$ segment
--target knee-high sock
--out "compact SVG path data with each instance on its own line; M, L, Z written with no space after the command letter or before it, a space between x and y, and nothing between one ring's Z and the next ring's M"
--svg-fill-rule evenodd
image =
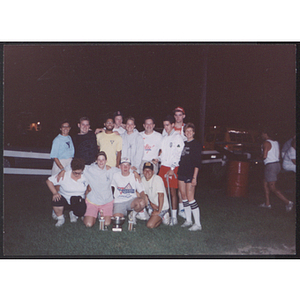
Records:
M201 225L200 218L200 209L196 201L194 200L190 202L190 205L191 209L194 219L195 223L199 226Z
M192 222L192 219L191 208L188 200L183 200L182 199L184 208L186 219L187 222Z

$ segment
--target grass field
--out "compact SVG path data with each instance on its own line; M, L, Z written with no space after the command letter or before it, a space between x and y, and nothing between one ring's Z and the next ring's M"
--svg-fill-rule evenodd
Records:
M258 205L264 201L263 191L256 173L250 173L249 195L245 198L234 198L226 196L226 182L221 183L217 186L205 178L205 174L199 180L196 196L201 212L202 231L192 232L179 226L185 221L179 217L179 224L173 227L162 225L158 228L151 230L146 228L146 221L138 221L134 232L128 232L126 219L123 232L99 231L98 223L92 228L85 228L81 219L76 223L70 223L68 213L65 224L59 229L54 226L55 222L51 216L51 195L45 183L46 176L34 176L4 175L4 213L3 254L7 257L43 257L48 256L70 257L93 256L110 258L117 257L125 258L130 257L180 257L225 256L238 255L242 257L266 255L270 257L285 255L293 256L296 252L296 217L295 208L290 212L286 214L284 205L272 195L271 201L273 206L271 210L259 208ZM295 189L283 189L287 197L295 203Z

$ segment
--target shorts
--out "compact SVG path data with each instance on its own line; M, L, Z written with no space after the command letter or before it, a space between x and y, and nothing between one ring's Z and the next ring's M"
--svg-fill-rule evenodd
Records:
M86 200L86 204L87 206L86 211L84 216L90 216L96 218L98 217L98 212L100 213L102 209L103 213L103 216L112 216L113 209L113 205L114 201L109 202L103 205L98 205L94 204L87 199Z
M113 212L113 214L119 213L124 215L125 217L127 213L127 211L128 211L132 210L131 205L131 204L134 199L131 199L131 200L118 203L114 203Z
M63 167L67 170L71 169L70 168L70 164L73 158L69 158L65 159L59 159ZM61 170L57 165L54 160L53 162L53 167L52 165L51 175L55 175L61 172Z
M55 207L59 207L63 206L65 211L66 210L73 211L74 215L80 217L84 216L86 209L86 204L84 199L80 196L72 196L70 199L70 203L72 204L69 204L65 198L66 197L61 196L60 200L56 201L53 201L52 199L52 206Z
M175 175L176 173L176 178L174 175L169 177L169 187L177 189L178 188L178 184L177 175L178 168L177 166L174 170ZM167 167L162 165L161 167L158 175L163 179L164 184L167 189L168 186L167 180L165 176L165 175L170 169L170 167Z
M191 183L193 178L193 175L190 176L178 175L178 180L181 181L185 182L186 183Z
M264 177L266 182L276 182L277 180L277 176L281 170L280 162L276 162L274 163L270 163L266 165L265 164Z
M170 209L165 209L167 210L162 210L159 215L160 218L162 219L164 216L169 210ZM147 207L147 208L151 210L153 210L153 209L149 203Z

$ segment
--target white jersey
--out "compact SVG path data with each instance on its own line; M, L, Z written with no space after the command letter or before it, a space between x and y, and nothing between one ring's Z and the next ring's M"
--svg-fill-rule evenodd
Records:
M184 142L185 140L186 142L187 138L184 133L184 129L185 125L184 123L181 128L179 129L181 130L177 130L175 128L175 132L176 131L182 136ZM162 136L166 136L167 134L165 130L166 129L163 129Z
M163 137L162 142L162 146L161 148L162 152L160 156L161 164L162 165L168 167L174 168L180 165L179 164L179 163L182 151L184 147L184 142L180 134L173 129L170 134Z
M113 130L114 132L117 131L121 136L126 130L122 127L121 126L118 128L114 128Z
M164 201L163 205L162 210L166 210L169 209L169 205L165 187L163 181L161 177L157 175L153 175L151 179L148 182L143 176L142 181L143 185L145 189L145 194L147 194L150 201L154 204L158 206L159 205L158 198L158 193L163 193L164 195Z
M265 141L271 142L269 143L271 144L271 148L268 152L267 154L267 158L264 161L264 163L265 165L269 163L279 162L279 154L280 156L279 143L276 141L274 141L269 139Z
M144 189L143 185L136 180L134 174L130 173L128 176L124 176L120 173L116 173L113 175L113 179L111 185L111 186L115 188L114 193L115 202L113 203L121 203L127 201L132 200L137 197L136 190L140 193L144 191Z
M162 139L162 135L158 132L156 131L152 131L154 132L148 135L144 133L146 132L144 131L142 132L140 132L144 142L144 150L143 161L152 161L152 159L157 159L158 157L159 151L161 148Z
M114 173L120 173L121 171L119 168L113 167L108 170L106 168L102 169L95 163L92 164L84 168L84 174L91 188L91 190L87 195L88 200L94 204L99 205L103 205L112 201L113 201L112 191L111 188L111 184L113 177Z
M71 174L72 170L70 170L65 173L63 180L62 177L57 183L57 179L55 174L47 179L52 182L55 185L59 185L60 187L59 194L61 194L67 201L70 205L70 198L73 196L80 196L85 199L85 192L88 185L88 183L85 176L82 174L80 180L79 178L76 182L75 180L71 178Z

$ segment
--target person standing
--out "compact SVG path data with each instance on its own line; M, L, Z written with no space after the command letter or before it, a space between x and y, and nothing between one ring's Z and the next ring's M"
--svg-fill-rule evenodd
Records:
M265 128L262 132L261 136L264 141L263 144L263 158L265 167L264 172L264 187L266 202L260 205L260 207L267 208L271 209L270 198L270 192L272 192L281 200L285 203L286 211L288 212L292 210L293 206L293 202L288 200L276 187L277 176L281 170L280 161L280 154L279 143L272 138L272 133L269 128Z
M90 122L89 118L85 117L81 117L79 121L78 125L80 132L76 135L73 137L73 141L75 150L75 155L74 157L78 158L82 158L85 162L86 166L94 162L98 151L97 147L96 136L94 132L90 130Z
M135 128L136 127L135 123L135 119L133 117L129 117L126 122L126 132L125 132L121 135L122 139L122 157L127 157L131 162L131 169L139 173L140 171L140 165L143 157L144 151L144 146L143 139L140 134Z
M184 144L183 140L180 134L174 130L175 120L173 116L166 116L163 121L164 130L166 131L167 135L163 137L162 141L161 152L159 158L161 161L161 167L158 175L163 179L166 188L170 187L172 209L171 214L171 221L170 225L175 225L178 223L177 218L177 209L178 203L177 192L178 186L177 173L182 150L183 150Z
M144 145L144 153L140 167L140 174L144 173L143 172L143 169L144 163L150 161L153 163L154 169L154 173L157 174L158 172L158 165L159 160L158 159L159 151L161 148L162 136L159 132L155 131L154 132L155 125L154 118L152 117L145 117L143 126L145 130L144 131L140 133L143 139Z
M291 171L296 173L296 140L294 137L291 143L291 147L286 151L284 156L283 157L283 161L282 165L283 169L287 171Z
M60 127L61 134L60 134L53 140L50 155L50 159L51 157L54 161L53 162L53 166L51 171L51 175L54 175L58 173L65 168L69 166L74 156L74 147L72 139L69 135L70 129L71 129L69 121L65 120L61 122Z
M119 167L121 157L122 145L122 139L120 135L113 132L114 124L113 118L108 117L105 121L104 125L105 127L104 131L97 134L96 137L97 141L98 149L105 152L107 156L107 165L111 167Z
M178 182L179 190L182 196L183 200L183 204L185 212L186 220L181 227L187 227L191 226L188 230L193 231L202 230L200 219L200 210L198 205L195 199L195 189L197 185L197 178L199 170L201 166L201 154L202 146L198 141L194 139L195 131L195 125L192 123L187 123L184 129L185 134L187 138L187 141L185 141L184 148L182 152L181 157L179 164L178 175ZM192 219L192 214L195 222L193 226Z

